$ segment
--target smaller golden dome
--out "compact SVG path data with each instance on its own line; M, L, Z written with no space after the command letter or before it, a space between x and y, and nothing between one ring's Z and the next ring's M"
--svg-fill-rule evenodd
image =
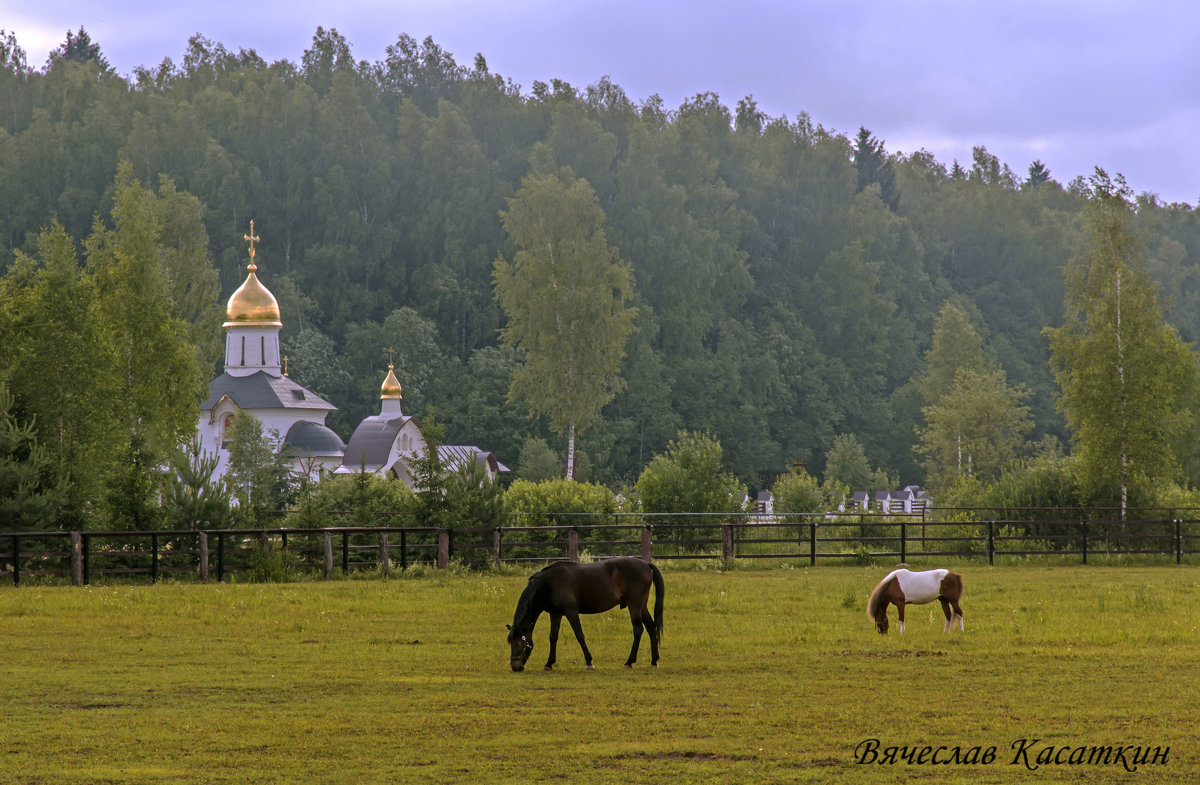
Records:
M230 297L227 304L227 320L224 327L253 325L260 326L281 326L280 310L275 298L258 279L256 275L256 265L252 264L248 268L248 276L241 286Z
M402 389L400 384L394 373L394 367L392 363L389 363L389 370L381 388L381 399L391 399L400 400Z

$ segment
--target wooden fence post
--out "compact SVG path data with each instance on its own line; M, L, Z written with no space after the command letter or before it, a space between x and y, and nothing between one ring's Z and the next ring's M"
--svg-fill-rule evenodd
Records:
M199 541L198 545L199 551L199 579L203 582L207 582L209 578L209 553L208 536L206 532L202 531L198 533Z
M500 527L496 527L493 534L493 561L496 566L500 566L501 562L502 530Z
M438 532L437 569L444 569L448 567L450 555L450 536L448 531L444 530Z
M379 532L379 566L381 571L385 574L389 573L388 535L386 531Z
M80 532L70 532L71 561L71 572L72 586L83 586L82 547L82 536Z
M326 530L323 534L324 566L324 575L327 580L332 579L334 566L333 555L332 532Z
M573 562L579 562L578 547L579 534L577 528L571 528L568 532L568 552L569 560Z
M649 562L652 561L652 530L650 525L644 525L641 532L640 555L643 561Z
M725 562L731 561L733 557L733 532L731 524L725 523L721 525L722 549L722 557Z

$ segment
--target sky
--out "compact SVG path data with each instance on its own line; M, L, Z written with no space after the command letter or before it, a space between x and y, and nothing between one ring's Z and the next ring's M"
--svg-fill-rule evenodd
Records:
M1063 185L1098 168L1123 176L1135 193L1154 193L1164 202L1200 203L1200 7L1194 0L549 0L183 0L0 0L0 28L14 33L33 67L44 67L48 53L82 25L118 73L130 75L137 66L156 67L165 57L180 63L190 37L198 33L232 51L251 48L268 61L300 61L318 26L335 29L348 40L356 60L381 61L402 33L423 41L427 36L464 66L482 53L491 72L508 78L528 95L534 82L561 79L582 90L606 76L638 104L657 94L669 110L700 93L713 92L730 111L747 95L769 116L794 121L802 114L829 130L853 137L864 126L892 152L928 151L948 167L956 160L969 168L974 147L983 146L1022 179L1036 159Z

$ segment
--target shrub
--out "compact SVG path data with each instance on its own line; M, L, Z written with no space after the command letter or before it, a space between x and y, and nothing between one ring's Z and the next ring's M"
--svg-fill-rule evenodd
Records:
M536 483L518 479L514 481L505 494L507 512L506 521L509 526L577 526L614 525L617 500L612 491L601 485L559 479ZM554 542L566 537L553 531L522 532L522 538L534 542ZM603 531L583 529L580 533L580 541L608 539L609 534ZM529 549L516 555L529 555L544 556L549 555L542 549Z
M364 472L350 474L326 475L319 481L308 485L301 494L301 499L293 509L296 514L296 525L301 527L320 528L331 526L388 526L411 525L411 514L415 501L413 492L399 481ZM403 513L397 519L396 513Z
M676 439L669 443L665 454L656 455L637 480L636 493L642 510L646 512L679 513L739 513L743 511L746 497L746 486L722 468L722 450L718 441L711 435L681 431ZM678 540L694 539L701 530L686 526L672 526L673 533ZM707 524L727 522L727 518L716 517L706 520Z

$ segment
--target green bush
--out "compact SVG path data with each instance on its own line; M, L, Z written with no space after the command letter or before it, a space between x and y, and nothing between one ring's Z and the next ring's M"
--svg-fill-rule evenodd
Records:
M635 492L642 511L650 513L741 513L745 505L747 489L735 476L723 470L722 449L718 441L711 435L682 431L668 445L666 453L656 455L637 480ZM670 525L674 540L686 540L712 537L711 524L729 522L735 515L725 517L715 516L705 519L705 527L677 526L677 520L665 517L659 523Z
M773 504L775 511L779 513L813 513L822 511L826 508L825 494L817 481L802 468L780 476L776 480L771 490L774 499Z
M278 540L274 540L265 544L260 542L250 548L248 562L251 569L252 580L256 582L286 582L294 575L300 564L299 558L295 553L283 548Z
M299 502L291 509L295 516L288 522L298 527L317 528L336 526L401 526L412 525L411 515L415 501L414 493L400 481L364 472L357 472L352 474L326 475L317 482L307 485L301 492Z
M615 494L604 486L560 479L535 483L519 479L514 481L505 494L506 522L509 527L539 526L571 526L584 527L615 524L618 505ZM549 530L542 531L514 533L512 537L534 542L552 542L566 539L566 534ZM580 542L611 539L611 531L580 529ZM521 556L534 555L539 556L552 555L544 549L523 549L513 554Z

